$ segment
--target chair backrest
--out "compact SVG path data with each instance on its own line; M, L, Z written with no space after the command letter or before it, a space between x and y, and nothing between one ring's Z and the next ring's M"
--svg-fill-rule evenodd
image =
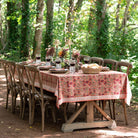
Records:
M3 67L3 63L5 60L4 59L0 59L0 68L2 64Z
M35 84L37 81L38 87L39 89L40 87L41 95L42 100L43 98L43 89L42 80L39 69L37 67L33 66L32 66L26 65L28 66L25 66L27 78L28 84L28 88L32 90L32 94L35 95L37 93L39 97L40 92L39 94L39 92L36 88Z
M84 62L85 57L86 58L90 58L90 56L86 55L80 55L79 58L80 62ZM88 62L90 62L89 60Z
M103 62L103 58L97 57L91 57L90 62L92 63L96 63L100 65L103 65L104 61Z
M13 89L16 87L14 87L16 83L15 82L15 62L11 61L7 61L3 62L3 64L5 72L7 83L7 85L11 86L9 87Z
M8 67L7 60L5 60L1 59L0 61L3 67L5 75L7 87L9 88L9 82L8 75L9 77L8 72Z
M25 82L25 77L26 73L25 66L23 64L17 63L16 64L16 69L18 76L17 74L20 86L21 89L26 89Z
M7 80L7 76L6 67L6 62L7 64L6 60L2 59L0 59L0 62L4 70L4 72Z
M129 75L130 71L132 68L132 64L128 62L124 61L119 61L118 63L117 61L116 70L123 72L121 71L124 71L122 68L126 68L126 71L125 72Z
M116 70L117 61L112 59L104 59L104 66L108 66L110 69L115 70Z

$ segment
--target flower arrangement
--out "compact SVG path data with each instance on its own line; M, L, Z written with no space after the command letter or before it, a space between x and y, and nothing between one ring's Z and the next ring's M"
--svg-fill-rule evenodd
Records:
M63 48L59 51L58 55L60 58L64 58L67 57L68 52L67 54L68 50L68 49Z
M80 51L75 49L73 49L72 56L74 58L77 60L80 55Z
M52 48L50 44L47 49L46 47L46 57L50 56L53 57L55 53L55 48L53 46Z

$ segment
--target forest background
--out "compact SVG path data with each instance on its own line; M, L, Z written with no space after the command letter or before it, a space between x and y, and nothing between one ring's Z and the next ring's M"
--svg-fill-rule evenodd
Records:
M64 47L67 41L70 40L72 41L71 49L76 49L81 51L81 54L90 56L114 59L119 61L122 60L130 62L134 65L129 76L129 79L131 83L131 87L133 94L133 101L138 102L138 0L0 0L0 58L12 60L19 62L19 61L26 60L31 57L31 58L35 58L35 55L41 53L41 60L45 60L46 50L44 50L50 46L55 46L54 41L59 39L60 43L60 47Z

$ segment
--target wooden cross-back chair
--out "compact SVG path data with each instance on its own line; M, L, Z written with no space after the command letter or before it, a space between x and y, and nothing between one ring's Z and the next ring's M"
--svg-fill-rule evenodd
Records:
M5 60L4 59L0 59L0 63L3 68L3 64Z
M116 70L119 71L127 73L128 76L130 72L130 71L132 68L132 64L128 62L124 61L118 61L116 65ZM128 125L127 115L126 108L125 100L123 98L122 103L124 111L125 121L126 125ZM115 101L117 100L114 100L113 105L113 117L115 120ZM123 68L121 67L125 67L127 69L125 71L121 69Z
M15 62L11 61L7 61L6 66L7 76L8 78L7 79L9 80L11 92L12 100L12 111L14 114L16 106L16 101L17 95L18 95L20 91L19 87L19 83L17 82L19 82L15 77L15 64L16 66Z
M16 99L19 91L19 87L18 82L15 78L15 62L11 61L3 60L2 63L4 69L6 80L7 88L7 92L6 105L6 109L8 108L9 94L11 94L12 100L11 106L11 110L14 114L16 106Z
M91 57L90 62L92 63L96 63L102 66L104 62L103 63L103 58L97 57Z
M112 59L104 59L104 66L108 66L111 70L116 70L117 61Z
M86 58L90 58L90 56L86 55L80 55L79 58L80 62L84 62L85 57ZM89 60L88 63L90 62Z
M23 64L17 63L16 66L17 72L18 76L17 74L18 78L20 87L20 117L22 117L22 120L24 118L25 108L27 100L28 97L29 99L29 90L27 84L25 83L25 79L26 73L25 66Z
M3 67L5 75L7 88L6 101L6 109L8 109L8 102L9 96L11 89L11 87L8 77L7 73L8 75L7 68L8 68L7 61L6 60L2 60L1 58L1 63Z
M118 61L116 66L116 70L123 72L123 69L121 68L126 68L126 71L124 71L128 74L126 75L129 75L130 71L132 68L132 64L128 62L124 61Z
M110 69L115 71L116 69L117 61L112 59L103 59L103 66L106 66L110 68ZM114 106L114 100L113 100L106 100L102 101L102 107L104 111L106 105L106 101L108 101L109 109L111 118L113 118L113 114L112 116L113 113L111 113L115 111L113 110L112 112L111 105L111 101L112 101Z
M50 105L52 110L52 114L54 122L56 122L55 117L54 107L55 105L56 97L52 96L50 96L44 93L42 80L41 75L39 69L36 68L38 67L30 66L25 66L27 75L28 85L28 89L30 89L29 104L29 123L30 125L33 124L34 120L34 116L35 104L36 101L39 101L41 109L42 127L42 131L44 131L45 114L45 109L47 105ZM36 88L35 83L36 82L37 82L39 89Z

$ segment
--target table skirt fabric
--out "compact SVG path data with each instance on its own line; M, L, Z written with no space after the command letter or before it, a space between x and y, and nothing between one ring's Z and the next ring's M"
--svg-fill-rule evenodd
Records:
M126 102L129 106L132 95L127 74L125 73L115 71L101 72L98 74L84 74L81 72L76 73L72 74L52 74L47 71L41 71L42 76L43 88L48 91L53 92L57 97L57 106L59 107L62 103L75 102L87 101L98 100L118 99L125 99ZM38 87L39 87L37 82L34 84Z

